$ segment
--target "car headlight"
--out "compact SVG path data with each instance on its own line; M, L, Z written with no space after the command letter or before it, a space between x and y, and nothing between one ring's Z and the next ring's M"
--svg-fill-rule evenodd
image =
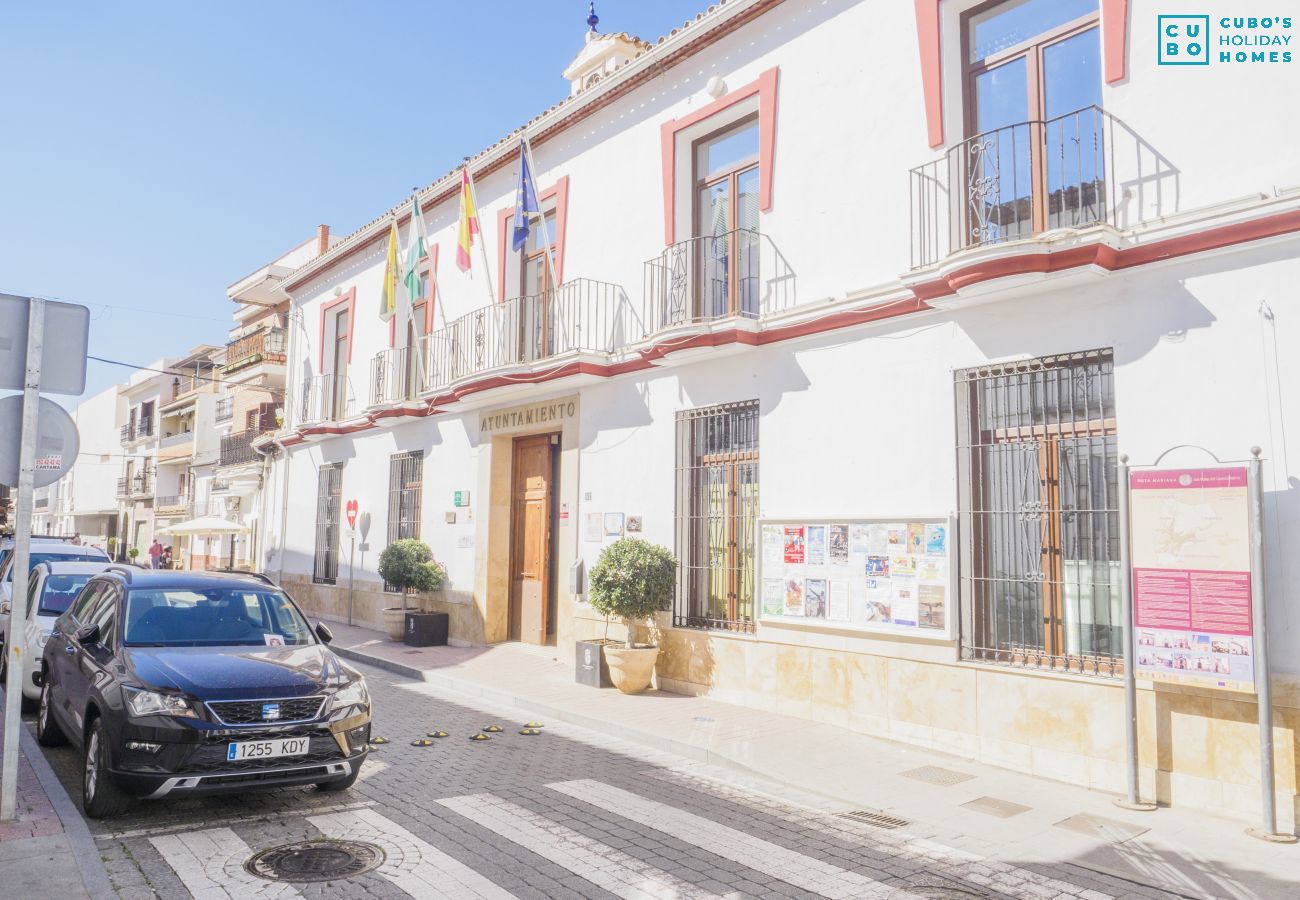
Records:
M369 706L368 690L363 679L358 679L350 682L335 692L332 705L332 709L339 709L350 706L358 705Z
M197 718L197 713L188 701L176 694L167 694L128 687L124 687L123 691L131 714L136 717L162 715Z

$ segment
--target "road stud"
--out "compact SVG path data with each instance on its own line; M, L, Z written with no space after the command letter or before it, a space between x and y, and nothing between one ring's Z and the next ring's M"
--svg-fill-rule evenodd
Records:
M469 739L470 741L481 742L490 740L489 736L485 734L481 733L477 733L470 736Z

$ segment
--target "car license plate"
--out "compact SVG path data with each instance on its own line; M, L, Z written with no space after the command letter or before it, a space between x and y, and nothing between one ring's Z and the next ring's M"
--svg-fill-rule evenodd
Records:
M305 737L262 741L233 742L228 745L228 761L236 761L254 759L266 759L307 754L309 747L310 739Z

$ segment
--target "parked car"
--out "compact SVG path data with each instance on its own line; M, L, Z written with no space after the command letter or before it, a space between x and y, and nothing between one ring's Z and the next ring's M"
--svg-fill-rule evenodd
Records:
M31 677L39 674L44 647L53 629L55 620L69 609L73 601L91 577L106 570L111 563L105 561L85 562L58 559L38 564L31 571L27 605L24 648L24 670L21 680L24 708L34 707L40 692L37 678Z
M367 756L371 719L369 694L362 674L342 663L327 646L333 634L320 622L313 629L292 599L264 576L141 570L113 565L89 580L68 611L56 620L43 662L37 721L37 741L48 747L70 740L84 751L83 796L85 812L94 819L121 813L135 797L155 798L309 784L328 791L345 790L354 783Z
M97 561L110 562L107 554L94 547L49 541L34 542L31 546L29 566L33 567L57 559L67 561ZM14 559L11 552L0 567L0 680L4 677L8 659L7 642L13 585Z
M4 566L13 551L15 540L12 536L0 537L0 569ZM65 544L70 542L71 537L57 536L33 535L31 539L33 547L38 543L52 543Z

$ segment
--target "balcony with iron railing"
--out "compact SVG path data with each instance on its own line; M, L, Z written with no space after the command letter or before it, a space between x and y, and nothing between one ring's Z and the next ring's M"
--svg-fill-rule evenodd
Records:
M356 410L355 398L352 394L350 380L345 372L340 379L331 374L312 376L306 379L301 387L299 411L299 424L313 424L330 421L337 421L350 417Z
M151 473L138 473L132 476L130 483L130 496L134 498L145 498L153 495L154 487L154 479Z
M1168 162L1112 115L1095 105L1054 118L1021 122L979 134L957 143L939 158L910 170L911 269L929 268L962 251L1007 244L1052 232L1101 226L1122 228L1163 212L1174 192L1166 189L1178 175ZM1131 184L1139 194L1126 210L1124 188Z
M644 328L646 338L687 326L711 326L715 323L759 320L794 309L798 304L795 273L769 236L753 229L736 229L723 233L692 238L672 244L659 255L645 263Z
M118 477L116 485L116 497L121 498L125 498L130 496L130 479L126 477Z
M283 365L286 360L286 343L284 330L277 328L262 328L227 344L226 362L223 371L228 373L263 362Z
M173 384L173 397L170 403L175 403L193 394L211 387L215 377L213 370L207 370L203 372L188 372L174 377Z
M566 282L557 289L515 298L476 309L423 338L424 390L437 391L488 373L531 368L539 364L551 365L586 354L601 356L635 343L644 335L640 317L631 306L621 286L582 278Z
M243 465L261 461L263 457L253 446L253 441L262 435L268 433L269 430L256 427L222 436L218 466L222 467Z
M391 348L379 352L371 359L369 387L370 407L416 400L426 380L422 376L422 364L417 347L414 353L410 348Z
M163 513L168 512L176 514L184 513L187 507L188 499L187 495L157 495L154 499L154 508L156 513Z

